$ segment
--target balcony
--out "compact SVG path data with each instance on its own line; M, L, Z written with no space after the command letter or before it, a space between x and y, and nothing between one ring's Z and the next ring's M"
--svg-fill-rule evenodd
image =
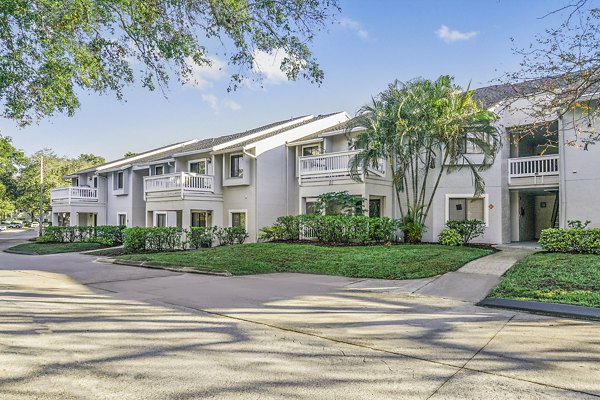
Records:
M144 194L146 198L151 197L167 197L175 195L183 199L189 196L193 196L206 193L214 193L214 176L210 175L203 175L186 172L180 172L169 174L146 177L144 179Z
M98 192L98 188L68 186L69 187L60 187L51 190L51 205L63 205L95 203L99 203Z
M513 158L509 158L509 186L554 186L558 185L559 167L559 155L554 155L527 157Z
M340 179L351 179L350 169L351 163L354 158L360 151L347 151L345 152L329 153L317 155L303 156L299 158L299 180L300 184L313 181L331 180ZM385 161L381 159L378 165L368 169L369 173L382 177L385 176Z

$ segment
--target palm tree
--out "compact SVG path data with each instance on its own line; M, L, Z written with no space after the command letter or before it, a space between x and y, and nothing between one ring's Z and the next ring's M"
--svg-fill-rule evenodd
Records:
M390 166L402 219L414 231L410 241L419 241L438 186L444 173L450 173L466 168L471 172L476 197L484 192L485 184L480 172L491 167L500 146L500 135L494 123L498 118L494 113L480 107L472 97L473 91L468 88L465 92L458 87L449 76L442 76L434 81L418 79L403 84L396 81L360 110L348 126L348 132L357 128L362 128L354 143L355 148L362 151L352 160L351 170L355 179L360 180L361 171L368 175L368 168L384 159ZM467 149L477 149L484 159L474 164Z

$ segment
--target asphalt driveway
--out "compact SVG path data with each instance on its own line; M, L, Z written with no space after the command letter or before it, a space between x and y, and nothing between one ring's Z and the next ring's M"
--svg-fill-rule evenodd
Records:
M45 256L23 256L0 253L0 368L0 391L3 399L52 398L144 399L249 398L413 398L417 399L510 398L600 398L600 325L592 322L559 319L480 308L468 302L414 294L423 281L402 282L372 281L294 274L275 274L247 277L220 277L186 274L93 262L93 257L76 254Z

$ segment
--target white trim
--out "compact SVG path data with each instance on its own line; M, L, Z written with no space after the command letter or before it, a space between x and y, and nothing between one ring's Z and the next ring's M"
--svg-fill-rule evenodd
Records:
M204 162L204 166L205 170L204 174L198 172L198 174L207 175L209 175L209 172L208 167L210 163L210 159L208 158L201 158L199 159L189 160L187 164L187 172L190 172L191 174L191 164L193 163L197 163Z
M125 226L127 227L129 226L128 221L128 219L127 212L117 212L117 225L119 225L119 220L121 215L124 215L125 217Z
M127 165L132 164L130 163L138 159L143 158L171 150L176 148L186 146L195 143L199 141L199 139L195 139L181 143L164 147L139 154L135 156L130 157L123 160L114 161L98 167L96 170L99 171L103 171L112 167L119 166L124 163Z
M304 154L304 149L307 148L317 147L318 148L318 152L317 155L322 154L324 149L323 150L323 146L321 146L321 143L315 143L311 144L301 145L301 147L300 152L302 156L306 156ZM311 155L313 155L312 153Z
M300 140L292 142L287 142L286 145L288 147L292 147L304 145L324 142L324 138L312 138L314 139Z
M168 212L164 211L157 211L153 212L153 222L152 226L154 227L158 227L158 215L164 215L165 217L165 223L164 227L168 227Z
M154 165L154 174L152 175L164 175L165 173L165 169L164 165L160 164L161 165ZM162 170L160 174L157 173L157 169L159 168L163 169Z
M245 213L245 230L248 231L248 210L246 209L230 209L228 212L229 217L228 226L230 227L234 226L232 224L232 214L235 213Z
M489 194L484 194L480 196L475 196L471 193L472 194L445 194L445 203L444 207L445 211L445 216L444 225L449 219L449 200L453 198L478 199L483 199L483 207L484 221L487 227L489 227Z

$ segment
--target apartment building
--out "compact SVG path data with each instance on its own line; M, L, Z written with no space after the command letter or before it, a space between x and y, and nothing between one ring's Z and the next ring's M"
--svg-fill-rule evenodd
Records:
M69 177L73 181L71 186L54 189L51 193L52 217L54 225L70 225L175 226L185 228L193 226L243 226L248 230L250 242L256 240L260 228L273 223L278 216L287 214L297 199L291 199L292 192L287 185L289 171L286 167L288 158L286 143L339 124L350 119L344 111L320 116L309 115L273 123L240 133L202 140L196 139L167 146L77 172Z
M399 209L389 167L383 161L363 173L360 180L352 179L349 166L357 151L352 140L361 130L348 131L349 116L344 112L315 116L310 115L277 122L240 133L209 139L196 139L163 147L72 174L72 186L52 190L52 223L60 225L78 225L175 226L186 228L193 226L245 226L253 242L261 228L271 224L279 216L313 212L313 205L319 195L330 192L347 191L367 199L369 215L399 218ZM566 227L569 220L592 220L592 226L600 226L600 209L595 203L600 195L600 172L595 168L600 158L600 148L593 146L586 150L568 144L576 137L577 112L536 127L535 122L527 112L527 101L537 101L535 84L526 83L486 87L476 90L475 99L499 115L498 127L503 139L503 145L492 167L482 172L486 185L484 194L475 198L471 177L466 169L442 176L426 224L425 241L435 241L448 220L479 219L486 223L486 233L480 240L490 243L503 243L536 240L543 229L553 226ZM517 90L531 94L532 99L505 107ZM484 160L477 148L471 148L469 158L475 165Z

